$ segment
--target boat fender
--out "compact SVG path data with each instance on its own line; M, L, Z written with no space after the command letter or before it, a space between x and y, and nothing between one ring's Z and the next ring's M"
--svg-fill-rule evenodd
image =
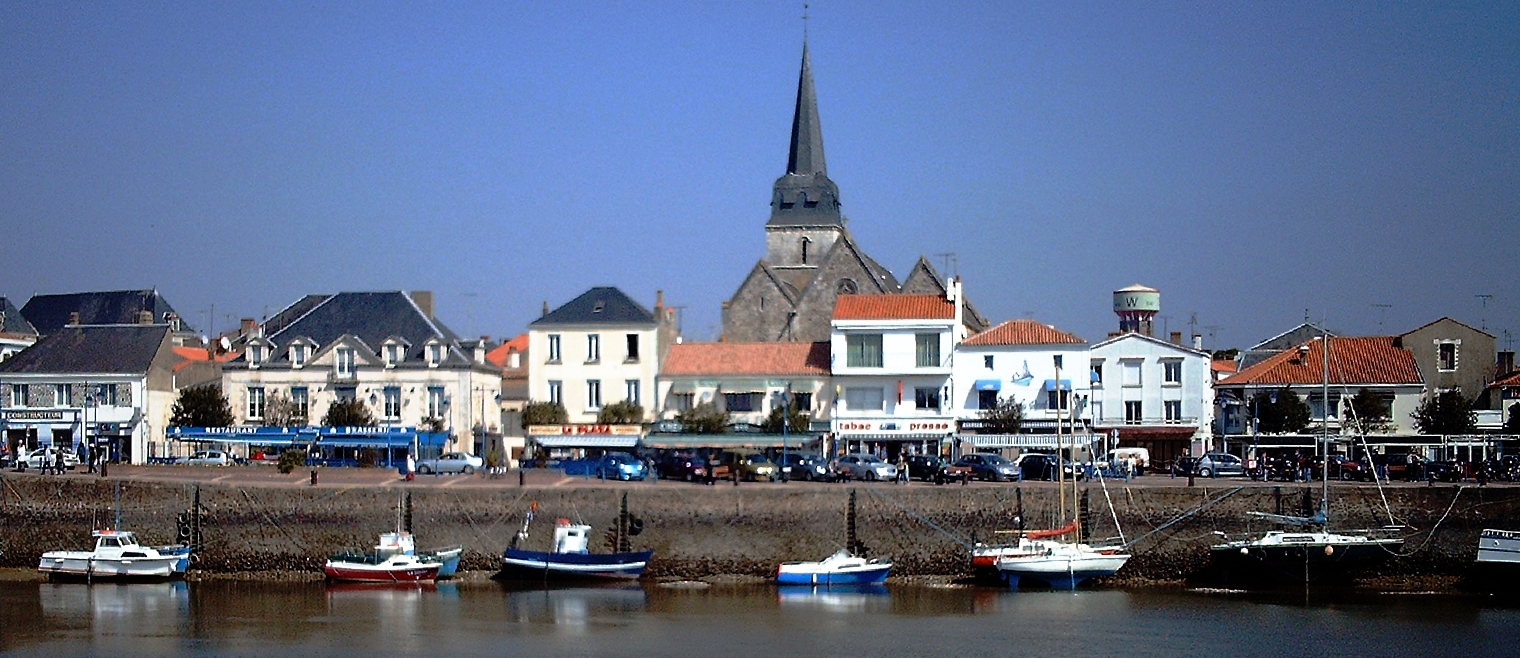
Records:
M1334 547L1330 545L1326 545L1324 549L1325 555L1329 556L1333 555L1334 551Z
M1245 547L1240 548L1240 553L1244 556L1249 556L1249 549Z

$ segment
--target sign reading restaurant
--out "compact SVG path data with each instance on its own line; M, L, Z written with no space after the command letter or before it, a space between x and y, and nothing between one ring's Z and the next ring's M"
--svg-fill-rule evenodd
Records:
M642 429L641 425L583 424L564 424L562 425L535 425L527 427L527 434L534 436L563 436L586 435L629 435L636 436L641 435Z

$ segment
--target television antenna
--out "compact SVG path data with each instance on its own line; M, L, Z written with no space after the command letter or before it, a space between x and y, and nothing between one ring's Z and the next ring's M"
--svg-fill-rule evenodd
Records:
M1488 301L1495 296L1491 294L1477 294L1473 296L1480 300L1482 308L1480 319L1480 330L1481 330L1486 332L1486 311Z
M1384 322L1387 310L1393 308L1393 304L1381 303L1375 303L1370 305L1379 310L1379 322L1378 326L1381 333L1384 326Z
M941 271L946 278L953 278L958 275L958 256L956 252L944 252L935 254L941 260Z

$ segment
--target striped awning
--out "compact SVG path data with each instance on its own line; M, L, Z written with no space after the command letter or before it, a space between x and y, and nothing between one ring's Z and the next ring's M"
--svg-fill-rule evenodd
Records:
M624 435L602 434L573 434L571 435L530 435L530 439L539 446L547 448L632 448L637 446L640 436L632 434Z
M748 434L742 433L720 434L686 434L652 434L645 437L642 442L643 447L661 449L713 448L718 449L743 448L778 448L786 446L796 447L816 442L820 436L813 434Z

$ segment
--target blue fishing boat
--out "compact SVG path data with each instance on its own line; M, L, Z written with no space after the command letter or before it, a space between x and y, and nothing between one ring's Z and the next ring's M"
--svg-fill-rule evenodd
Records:
M855 556L843 549L821 561L808 561L788 562L781 564L778 570L777 583L781 585L863 585L883 583L889 574L892 563Z
M617 529L617 552L601 554L590 553L588 547L589 525L572 523L567 519L561 518L556 521L551 551L536 551L517 548L518 542L527 540L527 530L537 508L536 502L530 509L519 532L503 555L502 567L496 578L510 580L565 581L590 580L623 580L640 578L654 551L631 551L628 536L637 534L642 530L643 522L629 516L625 494L622 502Z

